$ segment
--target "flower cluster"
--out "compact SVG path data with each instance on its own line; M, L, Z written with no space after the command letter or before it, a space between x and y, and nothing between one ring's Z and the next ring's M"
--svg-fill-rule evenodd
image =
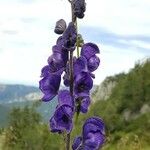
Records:
M97 55L100 51L97 45L93 43L79 43L83 41L80 34L77 34L76 24L74 21L70 22L67 27L65 20L61 19L56 22L56 25L54 31L55 33L60 35L57 40L55 45L52 48L52 54L47 61L47 65L42 68L41 73L42 78L39 82L39 87L41 91L42 91L44 95L42 99L45 102L51 101L58 94L58 104L52 117L51 117L49 122L50 126L51 132L58 133L65 133L70 134L73 128L73 118L75 113L77 113L77 117L81 113L87 113L89 107L91 102L90 93L91 88L92 90L93 84L93 79L96 77L93 73L98 67L100 64L100 60ZM88 119L84 124L83 129L82 136L75 138L73 146L72 145L73 150L81 149L86 150L96 150L101 147L104 142L104 124L102 120L96 117ZM85 6L85 0L71 0L72 12L75 17L80 18L84 18ZM75 49L80 46L81 48L80 55L77 57L73 57L73 53ZM61 79L63 79L63 82L66 87L70 87L70 92L69 89L59 90ZM77 42L79 36L80 38L80 42Z
M59 88L61 80L61 75L65 69L68 61L68 54L69 50L71 50L75 49L75 46L77 34L76 32L75 25L71 22L63 33L63 35L59 37L56 43L57 44L52 47L52 55L48 58L47 63L48 61L48 65L44 66L41 71L41 77L43 77L43 79L39 81L40 88L39 86L40 90L44 93L44 95L42 99L44 101L49 101L53 99L58 93ZM61 19L60 21L56 23L64 23ZM56 24L56 28L59 27L58 24Z

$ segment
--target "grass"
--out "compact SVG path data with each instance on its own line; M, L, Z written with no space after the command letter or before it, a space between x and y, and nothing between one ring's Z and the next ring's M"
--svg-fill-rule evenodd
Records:
M0 135L0 150L4 150L2 149L4 141L4 137L5 137L3 133L1 134Z

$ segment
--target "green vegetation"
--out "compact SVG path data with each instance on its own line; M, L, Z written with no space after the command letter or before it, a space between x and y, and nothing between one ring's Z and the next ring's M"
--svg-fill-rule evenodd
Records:
M102 100L98 99L91 107L87 115L80 114L78 122L75 128L72 133L72 138L76 135L81 134L81 131L84 120L90 116L94 116L93 115L102 117L106 124L106 142L102 150L150 150L150 60L148 60L142 64L136 64L134 68L130 72L126 74L122 73L113 77L109 77L104 81L106 85L110 81L116 81L116 86L112 90L110 97L106 100ZM27 106L23 108L15 108L11 111L9 119L9 126L3 130L4 129L0 130L0 148L3 150L64 150L63 137L56 134L52 134L49 132L49 128L47 124L42 123L42 119L40 114L36 112L38 105L34 105L32 106ZM95 94L100 91L96 90Z
M15 108L11 111L10 118L9 127L2 133L5 134L5 141L3 144L3 150L50 150L48 149L58 150L61 143L61 140L59 136L50 133L49 130L48 126L42 123L41 120L41 116L35 110L34 105L33 107L29 107L27 106L22 109L20 108Z

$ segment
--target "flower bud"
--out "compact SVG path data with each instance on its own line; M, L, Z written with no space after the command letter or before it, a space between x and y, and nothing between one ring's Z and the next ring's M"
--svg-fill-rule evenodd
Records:
M61 34L65 31L66 27L66 24L65 20L61 19L57 21L56 24L54 32L57 34Z

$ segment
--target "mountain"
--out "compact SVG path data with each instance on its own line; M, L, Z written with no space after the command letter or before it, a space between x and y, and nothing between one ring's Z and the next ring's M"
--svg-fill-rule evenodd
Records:
M92 94L93 100L93 102L100 100L107 100L110 96L112 93L113 88L114 88L119 81L125 77L125 73L121 73L114 76L112 76L106 77L106 78L99 86L95 86L95 89Z
M38 88L33 86L18 85L0 84L0 121L0 126L2 126L7 125L8 121L8 116L10 111L15 107L21 107L21 108L27 105L33 107L31 106L39 104L38 105L36 108L38 112L42 115L44 121L48 121L50 116L51 116L57 103L57 101L55 97L53 101L46 103L40 101L42 94Z
M41 94L38 88L33 86L17 85L1 84L0 85L0 103L7 103L18 102L25 101L30 100L28 101L40 99L41 95Z

